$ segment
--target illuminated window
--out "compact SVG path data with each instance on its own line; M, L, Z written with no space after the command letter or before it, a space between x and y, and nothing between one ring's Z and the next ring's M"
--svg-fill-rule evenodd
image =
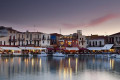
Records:
M65 44L63 43L65 42L60 42L61 45Z
M67 41L66 42L67 44Z
M76 40L76 45L78 43Z
M68 45L71 45L71 42L68 42Z

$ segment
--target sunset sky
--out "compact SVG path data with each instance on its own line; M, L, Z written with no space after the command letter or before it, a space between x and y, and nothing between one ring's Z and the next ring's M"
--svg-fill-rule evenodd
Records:
M115 33L120 32L120 0L0 0L0 26L5 26L12 27L15 29L22 31L27 31L25 30L34 31L38 31L48 33L53 33L55 32L60 33L60 28L62 33L63 34L68 34L76 32L76 30L82 30L84 35L98 34L103 35L109 35Z

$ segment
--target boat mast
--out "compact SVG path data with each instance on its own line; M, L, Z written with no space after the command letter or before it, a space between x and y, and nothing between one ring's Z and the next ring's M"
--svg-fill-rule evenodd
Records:
M61 52L61 44L60 46L60 54ZM60 29L60 36L61 34L61 27Z

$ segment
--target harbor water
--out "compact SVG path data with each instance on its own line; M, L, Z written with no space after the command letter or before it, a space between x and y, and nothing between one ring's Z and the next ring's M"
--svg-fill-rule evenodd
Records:
M80 56L78 57L42 57L0 57L0 80L120 80L120 59L111 58L107 58L91 56Z

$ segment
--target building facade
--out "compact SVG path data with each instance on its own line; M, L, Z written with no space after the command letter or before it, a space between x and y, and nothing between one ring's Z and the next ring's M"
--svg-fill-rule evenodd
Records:
M113 34L108 36L107 39L107 43L110 44L114 44L114 46L113 46L115 50L119 50L120 48L120 32Z
M74 33L69 35L65 35L61 36L60 41L59 39L60 46L69 47L73 47L86 48L87 44L87 43L86 39L84 35L82 35L82 31L81 30L77 30L77 33Z
M85 36L83 34L82 36L82 31L81 30L77 30L78 38L78 44L80 48L86 48L87 44L87 41Z
M53 47L58 47L59 45L59 41L61 34L55 33L50 34L51 38L50 39L50 45Z
M104 36L94 35L90 35L92 36L87 36L87 39L88 47L103 47L106 43L106 37Z
M30 32L28 31L24 32L20 32L11 28L7 27L5 27L1 26L0 29L0 45L3 46L39 46L43 47L50 46L50 34L43 33L39 32Z

